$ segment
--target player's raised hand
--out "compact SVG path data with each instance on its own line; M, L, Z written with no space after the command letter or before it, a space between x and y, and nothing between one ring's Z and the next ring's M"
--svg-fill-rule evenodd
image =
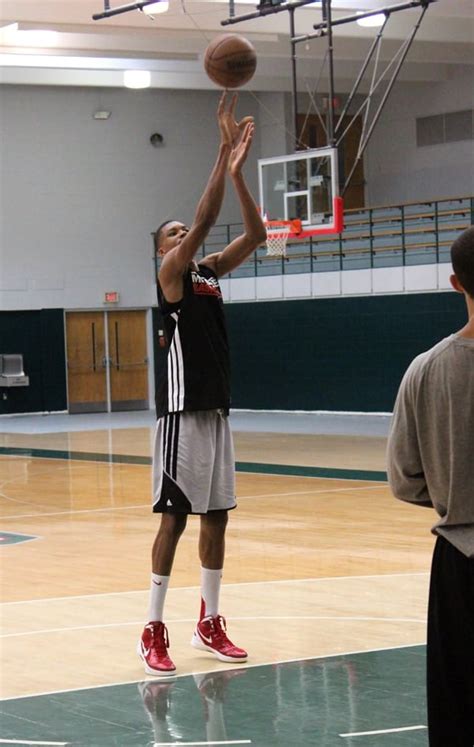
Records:
M241 137L233 148L230 155L229 162L229 172L231 176L234 176L240 172L246 160L253 138L255 127L253 120L246 122Z
M227 98L227 90L222 95L219 102L217 113L219 126L221 133L221 140L222 144L229 145L235 147L242 137L247 125L253 122L253 117L249 116L244 117L238 123L235 118L235 111L238 95L233 93L229 104L226 108Z

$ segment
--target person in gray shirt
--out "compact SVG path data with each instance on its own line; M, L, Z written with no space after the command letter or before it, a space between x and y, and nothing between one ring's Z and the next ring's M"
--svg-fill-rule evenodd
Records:
M474 743L474 225L463 232L451 246L451 257L454 273L450 278L453 288L465 296L469 319L465 326L413 360L402 380L395 404L387 450L387 472L392 491L398 499L422 506L434 507L439 517L432 530L437 537L432 562L428 611L427 670L428 729L430 747L473 747Z

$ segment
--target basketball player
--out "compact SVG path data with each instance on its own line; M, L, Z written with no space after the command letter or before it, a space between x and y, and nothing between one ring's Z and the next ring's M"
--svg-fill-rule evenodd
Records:
M234 116L237 97L233 96L229 106L223 93L217 112L221 138L217 159L190 228L176 220L167 220L155 233L155 245L161 261L157 282L159 302L169 346L166 371L157 393L157 422L153 470L154 511L162 514L160 527L152 549L152 572L149 615L137 650L149 675L173 675L176 668L168 654L169 640L163 617L163 608L176 548L189 514L200 514L199 554L201 563L201 610L191 643L196 648L210 652L223 662L246 662L247 652L233 644L227 636L225 620L219 613L219 596L224 560L224 539L229 510L235 508L233 443L228 421L230 401L228 345L219 278L238 267L266 238L265 228L242 174L242 167L249 151L254 133L253 119L249 116L237 123ZM208 255L197 264L193 258L218 217L223 198L227 172L231 178L240 206L245 232L229 244L222 252Z
M457 237L451 248L453 272L451 283L454 289L465 296L469 321L460 331L448 337L414 360L403 378L396 402L388 445L388 474L391 487L397 498L422 506L434 507L440 518L432 529L437 538L432 562L428 618L427 664L428 726L430 747L471 747L474 743L474 226Z

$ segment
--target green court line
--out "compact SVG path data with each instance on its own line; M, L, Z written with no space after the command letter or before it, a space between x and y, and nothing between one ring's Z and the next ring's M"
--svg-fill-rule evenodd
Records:
M125 464L151 465L151 457L97 453L93 452L84 452L65 450L55 450L25 447L0 447L0 454L16 456L65 460L73 460Z
M236 462L236 471L257 474L266 474L307 477L382 482L387 482L386 472L382 471L359 470L353 469L341 469L329 467L317 467L247 462ZM86 461L120 464L151 465L152 461L150 457L127 455L72 451L66 450L57 450L23 447L0 447L0 455L55 459Z
M236 462L236 470L240 472L247 472L265 474L274 474L281 475L326 478L336 478L348 480L380 481L387 482L387 472L376 471L332 468L274 464L264 464L248 462Z

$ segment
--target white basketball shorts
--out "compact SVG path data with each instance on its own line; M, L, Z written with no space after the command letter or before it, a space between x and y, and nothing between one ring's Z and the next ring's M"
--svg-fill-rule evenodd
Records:
M205 514L210 511L231 509L236 507L235 488L235 463L232 434L230 429L229 420L223 410L172 413L158 419L155 434L153 465L153 511L159 513Z

